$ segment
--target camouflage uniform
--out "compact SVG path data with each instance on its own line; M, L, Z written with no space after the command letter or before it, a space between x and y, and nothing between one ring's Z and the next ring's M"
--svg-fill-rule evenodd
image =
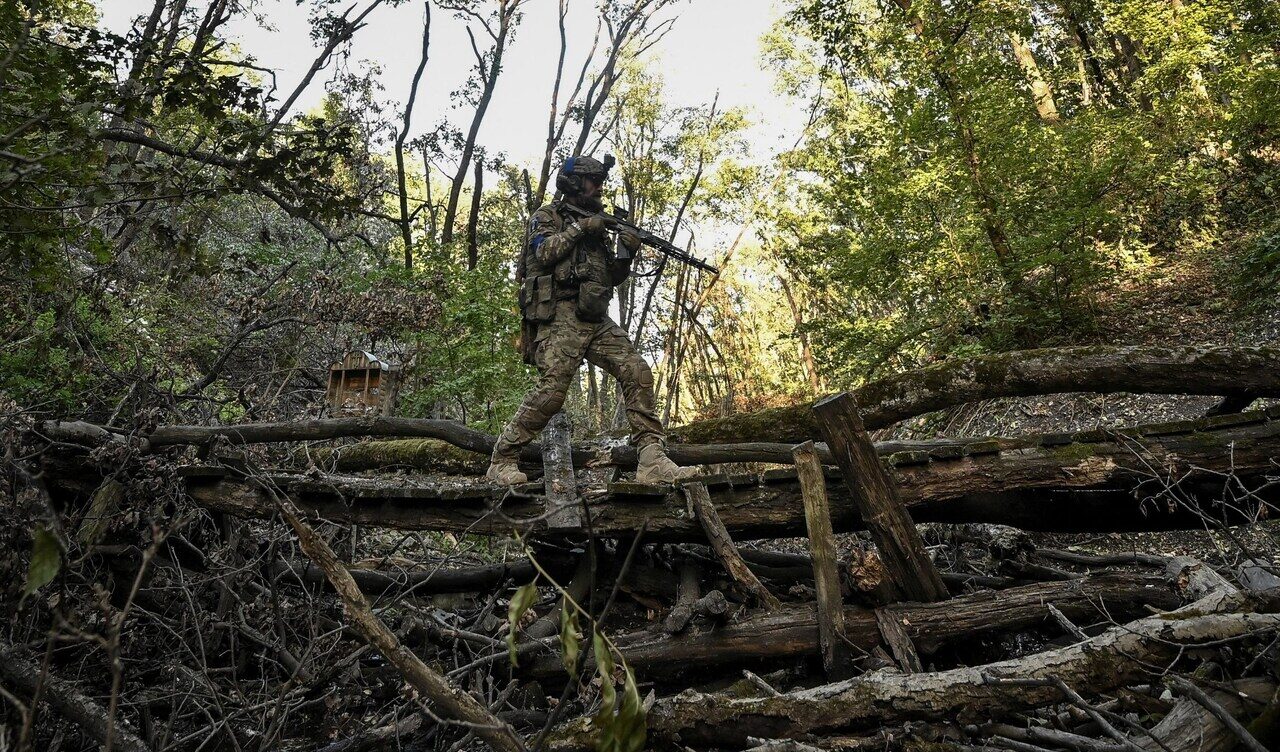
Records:
M527 355L542 376L498 438L493 454L494 461L513 460L561 408L571 383L584 359L598 366L618 380L623 394L632 443L638 448L663 442L664 432L655 412L652 371L624 332L607 314L614 287L630 275L631 260L619 260L605 233L588 233L553 203L537 209L532 218L528 243L524 251L524 280L521 292L521 308L524 314Z

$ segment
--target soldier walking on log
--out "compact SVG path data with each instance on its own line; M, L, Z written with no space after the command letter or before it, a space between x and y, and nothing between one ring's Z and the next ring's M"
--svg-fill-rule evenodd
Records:
M561 408L571 383L584 359L612 375L620 384L633 445L639 450L637 481L645 483L667 483L696 474L697 469L677 467L665 453L665 432L656 414L653 373L623 329L610 319L608 311L614 288L630 275L633 254L641 247L641 238L604 213L600 192L613 160L608 156L603 163L589 156L570 157L556 175L556 188L565 198L539 208L532 216L527 242L518 264L517 277L521 282L520 303L523 321L521 347L525 362L537 366L541 379L497 438L486 477L501 484L523 483L528 478L516 466L520 452ZM619 251L613 251L607 232L618 229ZM579 219L570 207L592 213Z

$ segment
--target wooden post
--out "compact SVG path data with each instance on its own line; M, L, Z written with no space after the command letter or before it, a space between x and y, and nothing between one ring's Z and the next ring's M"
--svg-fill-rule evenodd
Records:
M681 487L694 515L699 521L709 541L711 548L733 579L742 585L769 610L778 610L781 606L779 600L769 592L745 563L711 502L705 485L697 482L685 482Z
M814 403L813 412L833 456L839 465L846 485L879 550L890 577L907 600L923 602L939 601L948 597L947 590L899 496L899 492L877 454L866 432L854 398L850 393L841 393Z
M558 412L545 427L542 436L542 450L544 470L544 485L547 504L546 522L549 529L575 528L581 526L581 511L579 507L575 476L572 459L571 438L571 425L565 412Z
M823 666L829 677L837 679L851 675L850 654L845 641L844 614L837 563L838 558L822 467L813 442L809 441L794 448L793 454L801 489L817 594L817 614Z

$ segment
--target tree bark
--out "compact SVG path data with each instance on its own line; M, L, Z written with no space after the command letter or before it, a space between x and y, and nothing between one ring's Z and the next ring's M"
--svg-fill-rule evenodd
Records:
M832 528L830 510L823 471L812 442L807 442L795 448L794 455L803 502L816 591L817 608L824 670L832 679L843 678L849 675L850 654L844 641L844 612L838 568L838 552Z
M1056 124L1059 120L1059 114L1051 88L1043 76L1027 40L1016 32L1010 32L1009 36L1014 55L1026 78L1039 119L1046 124Z
M1028 529L1085 530L1146 529L1199 522L1192 512L1178 518L1167 507L1165 479L1176 479L1189 500L1198 499L1196 483L1207 482L1206 499L1220 494L1224 472L1243 482L1274 471L1274 458L1280 455L1280 421L1267 421L1261 412L1231 417L1255 422L1247 426L1207 428L1203 422L1138 428L1119 439L1086 440L1088 434L1043 446L1015 445L1002 452L996 442L971 444L965 452L911 453L890 459L903 500L917 522L994 522ZM545 530L545 504L536 485L512 490L476 485L440 484L404 477L393 480L280 474L269 478L310 512L340 523L502 535ZM802 507L794 471L771 471L761 474L706 479L720 517L735 540L804 534ZM596 535L630 534L649 518L648 535L652 540L705 540L700 526L686 512L684 500L665 487L616 482L588 502ZM222 471L197 467L186 472L188 491L201 506L237 515L270 517L275 509L258 485L226 477ZM851 498L838 483L829 486L833 528L838 532L860 529L864 525ZM1278 489L1269 485L1256 491L1263 500L1275 500ZM52 465L46 470L53 481L69 475ZM1152 507L1141 503L1147 497L1165 500ZM1055 489L1055 494L1032 493L1038 489Z
M768 610L777 610L781 605L777 598L764 586L745 563L711 502L705 484L689 482L682 486L690 507L705 533L711 548L721 563L733 578L758 600Z
M547 525L550 529L579 527L583 523L578 502L578 492L571 453L571 425L567 414L562 411L553 416L543 432L543 458L544 476L543 480L544 494L548 508Z
M947 646L986 633L1024 629L1039 624L1054 624L1047 604L1052 603L1066 615L1079 620L1095 619L1108 613L1117 617L1142 615L1144 604L1162 608L1173 608L1182 602L1162 577L1125 574L1098 574L1067 582L1038 583L999 591L982 591L931 604L902 604L889 611L922 655L930 655ZM774 613L756 613L711 631L692 631L658 640L648 629L612 636L631 667L642 674L657 676L681 675L695 668L701 672L738 670L745 664L783 664L801 657L820 657L820 640L817 613L814 604L789 604ZM846 637L850 644L869 651L883 642L876 609L847 605L843 610ZM548 676L564 672L557 655L543 655L529 665L533 676Z
M1133 741L1145 752L1226 752L1237 747L1239 739L1205 708L1193 700L1180 700L1164 718L1151 729L1151 736L1137 736ZM1230 683L1233 691L1206 690L1213 699L1237 717L1245 717L1253 708L1241 698L1242 694L1256 701L1266 702L1275 690L1275 683L1260 679L1246 679Z
M741 744L747 737L784 738L839 729L867 728L912 720L946 719L966 723L1062 701L1062 696L1055 685L1029 686L1017 680L1058 678L1082 694L1093 695L1147 677L1151 665L1164 665L1188 647L1280 629L1280 615L1275 614L1275 601L1250 603L1250 598L1237 598L1231 606L1263 609L1262 613L1208 613L1193 605L1181 611L1158 615L1117 627L1085 642L1013 660L926 674L900 674L877 672L855 679L764 699L730 699L690 692L659 702L648 715L651 738L669 740L678 736L682 744Z
M475 164L473 190L467 228L467 270L474 270L478 263L478 227L480 219L480 211L483 192L483 166L478 160Z
M850 394L844 393L820 401L813 406L814 415L841 470L844 483L848 488L862 519L866 522L889 575L889 581L897 593L909 600L927 602L946 599L947 590L925 548L923 541L903 503L897 488L881 461L865 431L856 401Z
M405 269L412 269L413 261L412 216L409 210L404 148L409 133L412 114L420 81L428 62L431 21L430 10L430 3L424 3L424 21L420 59L413 77L401 128L397 135L394 151L396 164L399 208L398 223L401 235Z

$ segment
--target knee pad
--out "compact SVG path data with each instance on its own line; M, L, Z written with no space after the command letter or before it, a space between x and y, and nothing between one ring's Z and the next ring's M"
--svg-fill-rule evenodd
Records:
M652 370L644 359L637 355L624 361L621 369L624 379L631 381L645 389L652 389L654 385Z
M548 419L560 411L566 398L566 393L562 390L551 390L539 393L530 399L529 406L543 416Z

